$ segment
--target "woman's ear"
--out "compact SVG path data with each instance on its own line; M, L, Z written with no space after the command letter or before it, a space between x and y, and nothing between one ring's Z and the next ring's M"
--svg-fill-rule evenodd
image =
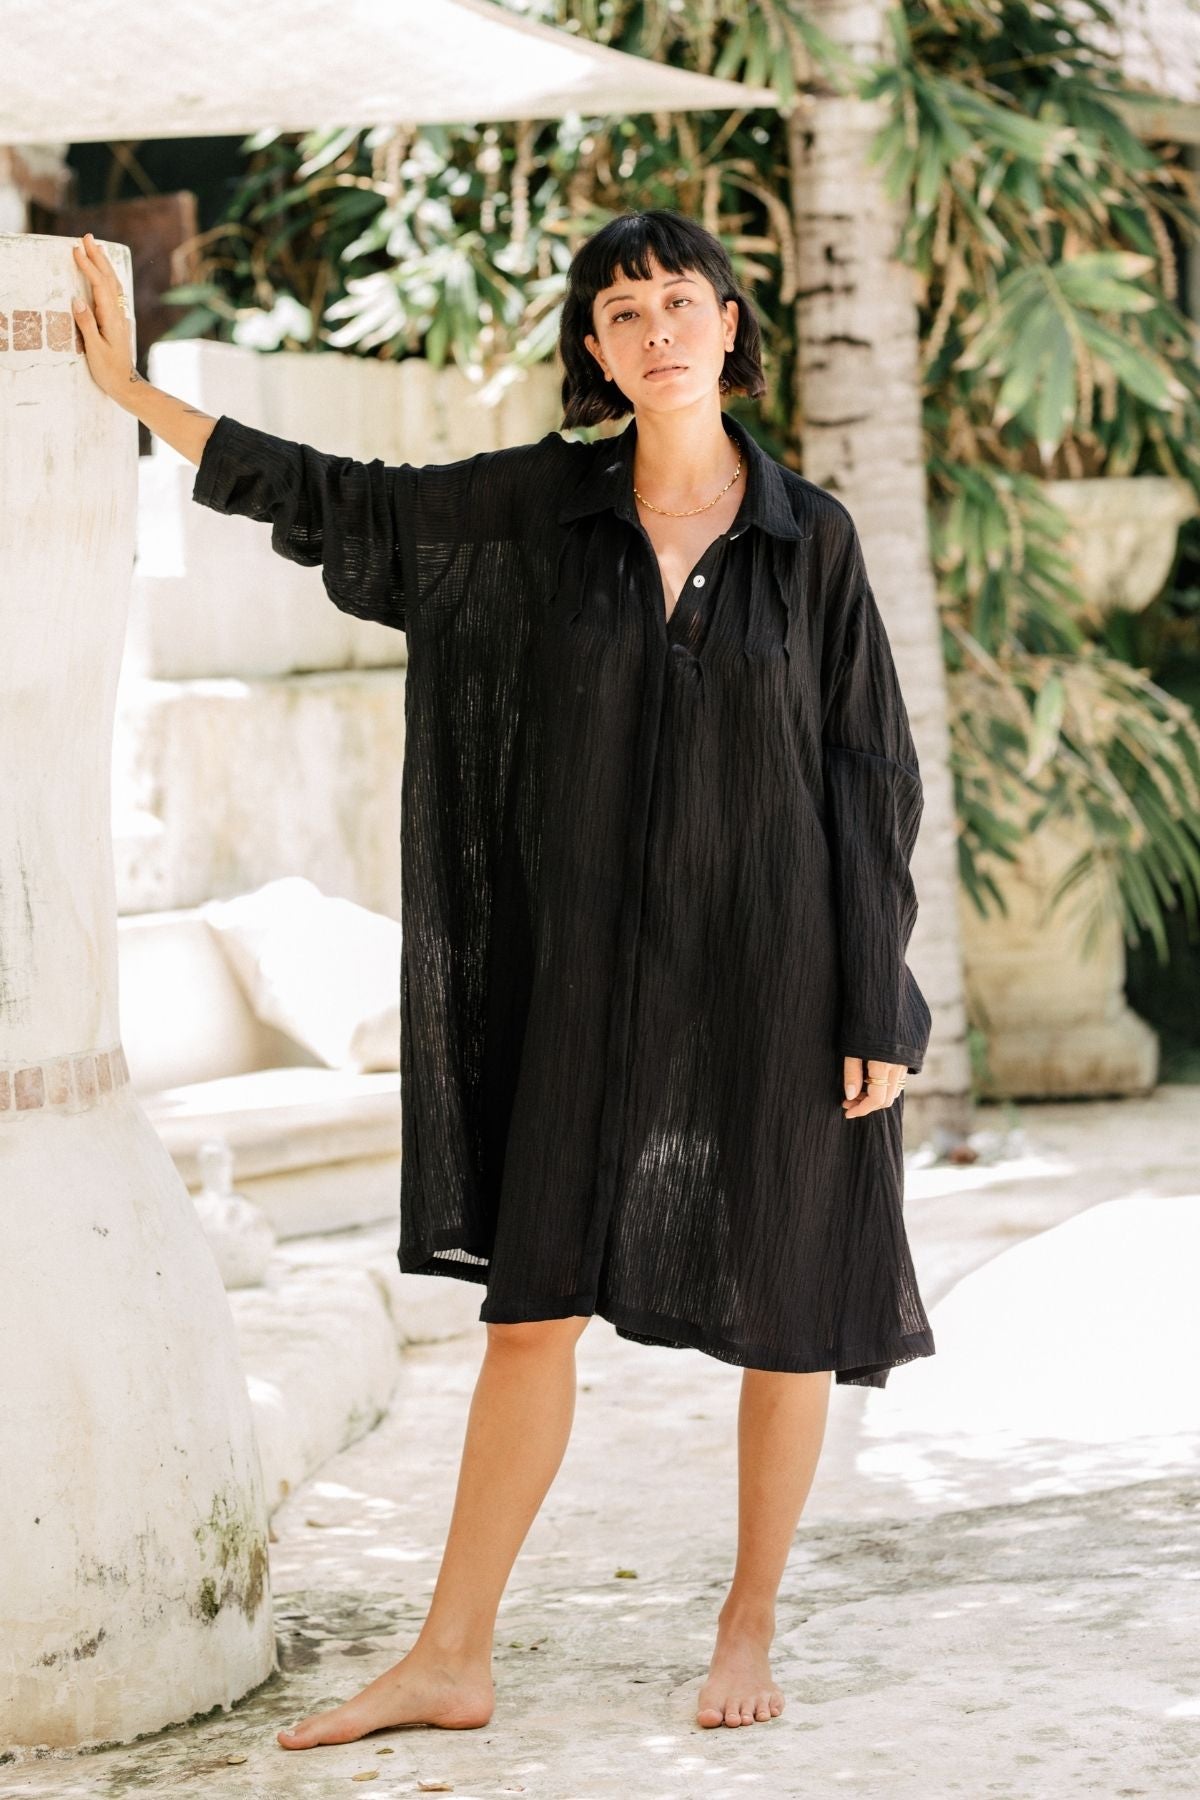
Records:
M584 340L585 346L598 364L604 379L609 379L609 373L605 367L600 353L598 341L592 334L586 334Z

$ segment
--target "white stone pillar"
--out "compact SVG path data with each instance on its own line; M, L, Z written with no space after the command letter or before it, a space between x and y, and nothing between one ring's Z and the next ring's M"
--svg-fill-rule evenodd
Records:
M0 1368L3 1372L0 1533L0 1750L122 1741L240 1697L275 1667L262 1478L229 1305L190 1197L133 1093L118 1036L115 903L110 821L111 732L136 533L137 423L102 395L88 372L69 305L85 289L65 237L0 234L0 1003ZM131 306L129 249L106 244Z

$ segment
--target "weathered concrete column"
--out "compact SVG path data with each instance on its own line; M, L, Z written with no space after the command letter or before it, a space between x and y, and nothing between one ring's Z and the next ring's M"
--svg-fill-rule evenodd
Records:
M274 1667L265 1506L249 1407L225 1291L187 1191L133 1095L118 1035L115 908L110 820L111 729L133 562L137 481L137 427L91 381L69 307L84 287L65 237L0 235L0 992L0 1368L4 1369L4 1471L0 1486L0 1749L123 1741L244 1695ZM132 308L129 250L111 243L107 247Z
M961 1134L969 1123L970 1076L962 956L958 922L957 826L950 756L947 689L930 546L917 312L913 276L895 254L904 215L868 154L887 116L884 102L833 90L817 70L805 69L806 99L792 112L789 129L792 213L796 250L797 407L803 426L803 474L837 494L854 516L895 659L922 773L925 805L912 868L920 906L908 960L934 1016L925 1068L910 1082L906 1103L905 1141L914 1146L934 1125ZM811 0L805 14L860 68L891 54L886 0Z

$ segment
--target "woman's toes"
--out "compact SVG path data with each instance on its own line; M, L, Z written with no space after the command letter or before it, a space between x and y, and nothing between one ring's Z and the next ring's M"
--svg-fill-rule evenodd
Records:
M296 1726L277 1733L277 1740L282 1747L295 1750L311 1748L321 1744L350 1741L362 1734L362 1721L352 1713L349 1705L304 1719Z
M277 1734L277 1740L286 1748L307 1748L311 1728L302 1724L295 1727L281 1729Z
M760 1696L755 1707L755 1715L756 1720L765 1720L771 1718L771 1712L769 1698L765 1696Z

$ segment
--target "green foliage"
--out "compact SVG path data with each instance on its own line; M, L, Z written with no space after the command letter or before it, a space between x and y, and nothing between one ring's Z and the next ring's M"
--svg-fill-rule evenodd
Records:
M860 91L886 104L890 116L873 152L905 219L900 251L918 281L933 554L941 601L963 884L981 913L1003 903L1001 870L1025 835L1047 819L1071 820L1086 846L1055 892L1063 900L1089 875L1103 914L1116 913L1131 943L1144 928L1162 959L1168 954L1164 913L1181 902L1194 930L1200 893L1200 733L1191 710L1081 626L1061 512L1049 504L1042 479L1165 473L1200 488L1200 379L1190 323L1178 308L1174 241L1200 229L1194 182L1172 146L1143 143L1128 123L1148 97L1129 91L1115 62L1091 43L1088 28L1112 17L1098 0L1072 6L1028 0L909 0L892 14L894 61L867 76Z
M942 410L945 436L974 452L967 459L1054 477L1164 470L1200 483L1200 381L1190 323L1175 304L1179 278L1172 236L1200 230L1194 181L1174 146L1146 145L1125 119L1148 99L1125 85L1117 65L1083 34L1111 16L1100 0L1068 6L1053 0L952 0L933 8L911 1L892 15L897 60L863 82L864 95L884 100L892 114L874 149L891 194L905 203L901 254L917 275L922 303L925 377Z
M1144 143L1130 122L1146 103L1086 34L1112 16L1099 0L904 0L891 11L889 57L864 75L822 37L799 0L532 0L513 9L618 49L792 94L799 85L855 86L887 114L874 151L904 222L898 253L912 270L919 308L932 535L948 675L962 882L981 912L1002 901L1002 869L1027 831L1046 818L1071 819L1089 842L1063 893L1093 872L1131 940L1143 926L1164 955L1164 913L1179 895L1191 921L1200 895L1196 787L1200 742L1194 719L1110 633L1096 643L1080 625L1061 515L1047 503L1043 479L1168 472L1200 488L1200 383L1189 323L1177 306L1176 241L1198 230L1195 184L1170 145ZM769 394L748 421L773 453L798 465L794 249L785 118L756 111L409 129L351 128L247 140L247 172L221 225L205 239L203 279L169 295L187 309L170 336L213 335L256 346L451 361L492 390L553 353L569 256L585 236L625 207L676 206L719 232L762 317Z
M740 280L753 292L763 329L769 397L757 410L756 430L776 455L792 453L795 279L784 117L755 109L745 112L643 116L406 129L333 130L294 137L266 133L247 141L248 170L225 219L203 245L204 278L166 296L190 307L168 336L212 335L256 347L355 352L389 358L419 353L438 366L450 359L480 383L503 383L553 354L568 264L576 246L609 218L630 207L669 206L696 216L722 237ZM617 49L793 94L797 68L828 47L794 0L771 0L748 10L737 0L703 0L699 6L607 0L545 0L513 8Z

